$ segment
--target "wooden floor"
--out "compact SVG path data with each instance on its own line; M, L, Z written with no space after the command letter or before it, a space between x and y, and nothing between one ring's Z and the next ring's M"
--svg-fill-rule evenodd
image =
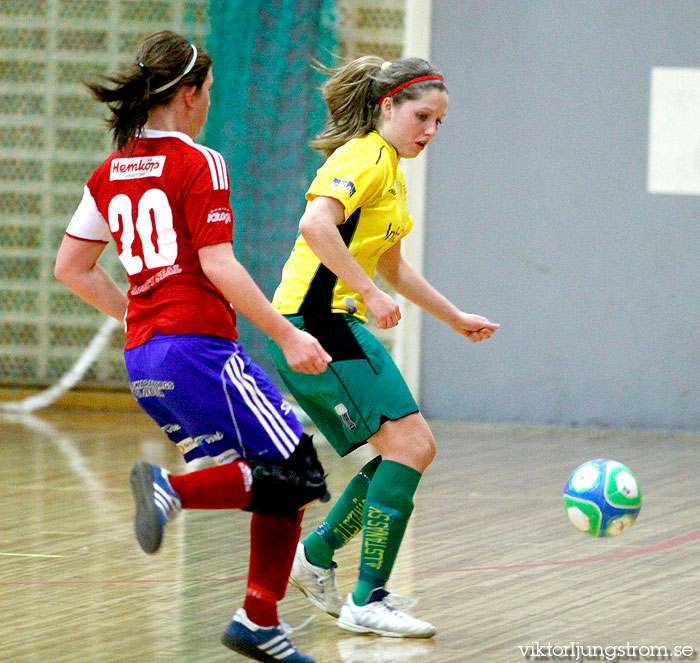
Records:
M299 648L321 662L358 663L431 662L514 662L522 660L612 660L613 647L625 647L628 660L685 660L692 660L700 650L700 497L698 487L700 435L444 424L433 422L439 453L418 489L417 503L390 586L394 591L420 600L413 612L437 625L438 635L431 641L394 640L348 634L291 588L281 605L282 618L296 626L313 614L314 620L292 636ZM244 661L218 643L220 634L242 601L245 585L249 514L238 512L189 512L171 524L163 550L151 557L141 553L132 533L132 502L127 479L132 462L139 457L182 471L182 460L153 423L139 412L101 414L90 411L55 410L28 417L0 415L0 606L0 661L11 663L225 662ZM638 475L645 500L635 527L616 539L593 539L577 532L566 520L560 495L569 473L584 460L610 456L628 465ZM340 462L324 441L318 447L335 494L369 456L363 449ZM352 590L360 541L353 541L337 556L341 592ZM312 528L326 511L320 504L309 509L304 530ZM643 648L666 647L669 657L651 656L662 651ZM601 647L597 659L583 657Z

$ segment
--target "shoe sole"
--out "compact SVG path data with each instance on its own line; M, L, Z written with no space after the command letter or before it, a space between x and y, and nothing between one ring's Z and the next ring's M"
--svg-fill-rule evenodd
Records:
M418 634L414 633L410 634L371 628L362 626L355 623L342 620L339 618L336 623L339 628L356 633L369 634L374 634L385 637L402 638L420 638L424 639L433 637L437 631L434 630L428 633Z
M327 614L335 618L339 618L339 611L330 611L325 608L323 604L306 590L303 585L294 578L290 576L289 583L296 588L305 595L310 602L322 611Z
M225 631L220 641L226 647L251 659L259 661L262 663L280 663L280 659L277 659L261 650L256 646L240 638L231 635Z
M140 546L145 553L152 554L159 550L162 540L162 528L160 527L158 513L153 496L153 476L149 464L143 461L138 461L132 469L130 477L130 484L136 507L134 526L136 537Z

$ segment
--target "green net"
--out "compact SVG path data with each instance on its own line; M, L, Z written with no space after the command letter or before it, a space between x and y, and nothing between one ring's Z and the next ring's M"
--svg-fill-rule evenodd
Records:
M329 64L336 45L332 0L219 0L211 3L212 30L208 43L214 59L214 83L206 143L224 155L230 171L232 205L235 213L234 242L236 255L268 297L272 296L297 233L298 222L304 207L304 194L321 161L318 154L309 148L308 143L321 129L325 120L325 106L318 91L323 79L312 67L314 60ZM240 340L254 359L271 372L262 334L247 321L239 318Z
M372 52L389 59L400 56L403 30L403 0L97 0L0 0L0 386L27 387L52 385L76 363L105 318L53 279L53 263L67 224L81 197L85 181L112 149L104 122L106 107L92 101L81 81L112 70L133 54L142 37L168 27L213 51L215 80L210 120L198 140L224 153L231 173L237 255L270 297L295 236L305 190L320 160L307 143L323 124L324 108L318 90L321 80L310 65L314 58L330 65L332 51L346 58ZM127 382L122 351L125 336L119 329L79 383L83 387L126 389ZM261 335L242 319L241 339L253 356L267 368ZM112 244L99 260L124 288L127 281Z
M166 26L201 40L208 31L208 0L43 0L0 1L0 385L32 386L52 384L73 366L105 318L53 279L54 259L68 222L82 196L83 186L94 169L111 151L110 139L104 124L105 107L93 102L80 80L110 71L132 54L143 37ZM113 334L109 346L83 377L83 385L124 388L127 383L122 350L125 338L122 331ZM109 246L100 262L123 286L127 285L114 248Z

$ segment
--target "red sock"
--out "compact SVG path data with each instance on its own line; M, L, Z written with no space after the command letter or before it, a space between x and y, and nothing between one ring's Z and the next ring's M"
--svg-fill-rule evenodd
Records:
M279 618L277 612L277 602L284 597L301 531L301 521L304 511L300 511L296 520L290 518L253 513L251 524L251 546L248 582L244 608L251 621L260 626L275 626L279 624Z
M180 496L182 509L243 509L250 503L251 495L252 478L249 466L243 460L196 471L182 475L169 477L172 487Z

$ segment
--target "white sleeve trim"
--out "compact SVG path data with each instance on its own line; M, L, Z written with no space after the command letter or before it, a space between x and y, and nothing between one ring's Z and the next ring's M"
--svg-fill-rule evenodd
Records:
M109 230L108 224L100 213L92 196L87 186L85 186L83 197L70 222L66 230L66 234L81 239L92 241L109 242L111 236Z

